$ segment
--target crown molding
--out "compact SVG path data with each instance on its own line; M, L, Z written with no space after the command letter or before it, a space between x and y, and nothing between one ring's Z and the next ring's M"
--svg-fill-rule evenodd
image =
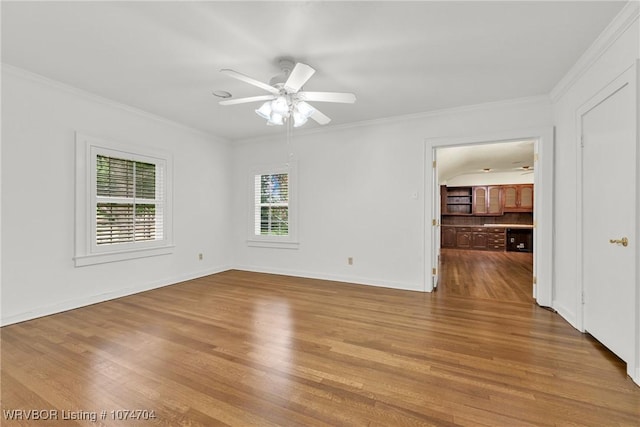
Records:
M218 142L228 145L232 142L227 139L207 132L199 129L193 128L166 118L126 104L118 102L50 78L6 63L0 63L1 70L15 76L51 87L83 98L88 100L133 114L143 118L148 119L209 139L213 138Z
M551 91L550 96L553 103L557 102L594 64L616 41L640 16L640 1L636 0L630 0L589 47Z
M0 67L2 71L19 77L52 87L65 92L114 108L119 109L144 118L152 120L207 138L213 138L218 142L225 144L244 144L270 140L281 137L281 135L262 135L243 139L231 140L197 129L185 125L140 109L101 96L33 72L5 63L0 63ZM508 108L523 105L539 105L550 104L549 95L534 96L455 107L397 116L320 127L306 130L296 129L295 136L303 136L332 131L344 130L362 127L398 123L402 122L491 109Z
M302 130L297 128L294 132L294 136L304 136L333 131L337 131L369 126L400 123L413 120L417 120L493 109L497 109L512 108L518 106L528 105L532 106L539 105L552 105L548 95L533 96L461 106L410 114L354 122L337 125L327 125L315 128ZM234 140L233 144L246 144L267 141L282 137L282 135L263 135L249 138Z

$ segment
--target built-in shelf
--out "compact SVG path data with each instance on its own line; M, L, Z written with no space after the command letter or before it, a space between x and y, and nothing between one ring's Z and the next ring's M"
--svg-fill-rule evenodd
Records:
M447 189L444 185L441 189L443 215L471 215L473 211L473 196L472 187L458 187Z

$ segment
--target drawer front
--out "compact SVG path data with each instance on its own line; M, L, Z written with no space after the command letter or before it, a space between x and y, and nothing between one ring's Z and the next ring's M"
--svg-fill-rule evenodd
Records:
M486 229L488 230L487 231L491 233L497 233L504 234L505 230L505 228L500 228L490 227Z
M457 232L470 232L472 231L472 227L456 227Z

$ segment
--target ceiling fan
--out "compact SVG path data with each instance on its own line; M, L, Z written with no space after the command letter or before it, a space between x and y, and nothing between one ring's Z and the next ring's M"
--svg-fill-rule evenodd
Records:
M303 63L296 63L288 58L281 58L278 62L283 74L271 78L269 85L231 69L223 69L219 72L264 90L270 94L220 101L219 105L231 105L255 102L265 101L261 107L255 110L257 114L267 120L267 125L283 125L288 119L292 118L294 127L303 126L309 118L322 125L329 123L331 119L305 101L344 103L354 103L356 99L354 93L330 92L317 92L301 91L302 87L311 77L315 73L315 69Z

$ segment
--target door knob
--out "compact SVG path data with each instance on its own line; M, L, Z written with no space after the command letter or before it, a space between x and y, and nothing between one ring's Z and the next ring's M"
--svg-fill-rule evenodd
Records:
M610 243L615 244L621 244L625 247L628 246L628 238L626 237L621 238L623 239L609 239Z

